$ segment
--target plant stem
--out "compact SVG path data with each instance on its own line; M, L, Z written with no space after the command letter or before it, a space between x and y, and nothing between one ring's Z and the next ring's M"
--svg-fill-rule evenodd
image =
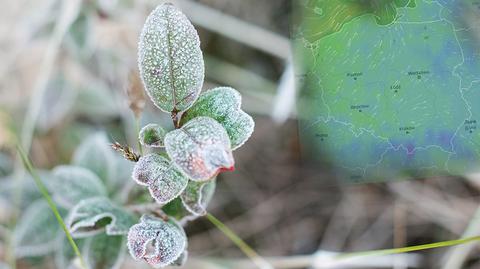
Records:
M249 257L256 266L261 269L273 269L272 265L271 265L263 258L257 253L233 231L229 228L226 225L211 214L207 212L206 216L209 221L213 224L226 236L248 257Z
M143 156L143 148L139 137L140 129L139 125L140 125L139 121L140 121L138 116L137 118L134 114L135 118L135 128L137 140L138 146L139 151L141 156Z
M50 207L56 218L58 222L64 231L71 246L75 253L79 259L80 265L83 269L87 269L83 258L78 248L63 220L56 206L48 192L47 188L45 186L42 182L39 176L33 166L31 162L19 144L17 144L17 150L23 162L26 169L30 173L36 184L39 190Z
M426 244L407 247L396 248L390 249L386 249L367 251L347 253L336 256L336 259L343 259L355 257L372 256L386 255L393 254L403 253L417 251L431 249L435 248L446 247L463 244L475 241L480 241L480 236L475 236L453 240L439 242Z

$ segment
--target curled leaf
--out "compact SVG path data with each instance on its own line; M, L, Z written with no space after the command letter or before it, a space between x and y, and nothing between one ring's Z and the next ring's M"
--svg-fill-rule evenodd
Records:
M190 181L187 186L187 187L180 197L185 208L194 215L201 216L207 214L206 208L208 204L213 196L215 189L216 184L216 180L214 179L209 181L204 182L200 182Z
M141 144L148 147L152 147L156 148L165 146L163 141L166 134L166 132L160 125L156 124L148 124L142 128L139 134L139 140Z
M223 170L234 170L234 161L231 150L229 138L224 128L218 122L211 118L205 117L198 117L185 124L182 128L169 132L165 138L165 145L167 153L179 168L194 181L204 181L213 177Z
M177 197L184 190L188 183L188 178L183 175L168 159L158 154L149 154L140 158L140 160L135 165L132 176L137 183L141 185L148 186L150 192L152 196L158 203L165 204Z
M165 267L177 261L185 250L187 245L187 239L183 228L171 220L167 221L148 215L144 215L138 224L133 225L128 232L127 243L128 248L132 257L137 260L144 260L155 268Z
M193 106L186 111L182 117L181 124L183 124L198 116L205 116L213 118L223 126L227 132L231 141L232 149L236 149L245 143L252 134L254 127L254 121L248 114L241 110L241 96L239 92L232 88L228 87L218 87L213 89L206 91L200 95L198 99Z
M47 184L52 192L54 200L63 207L67 208L71 208L79 202L87 198L99 196L106 196L107 192L103 184L99 178L89 170L81 167L73 166L58 166L52 171L53 177Z
M133 216L119 207L115 205L106 197L94 197L80 202L80 203L73 208L67 221L67 225L72 235L78 238L97 234L105 228L106 234L109 235L122 235L127 234L129 227L136 222L135 221Z
M202 53L200 49L200 41L197 32L184 14L170 4L162 4L157 7L148 17L146 21L139 40L138 57L139 70L147 92L154 104L162 110L166 112L183 111L189 108L197 98L202 86L204 77L204 65Z

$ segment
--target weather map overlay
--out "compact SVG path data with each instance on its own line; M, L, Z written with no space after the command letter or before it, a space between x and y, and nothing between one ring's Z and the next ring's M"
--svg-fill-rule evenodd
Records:
M300 136L304 151L310 156L327 160L340 169L346 179L357 182L395 179L410 176L416 177L439 174L452 174L459 175L472 172L480 160L480 0L462 1L445 0L431 1L414 0L378 1L317 0L313 1L303 1L299 11L301 19L295 39L295 49L300 63L297 74L303 84L299 97Z

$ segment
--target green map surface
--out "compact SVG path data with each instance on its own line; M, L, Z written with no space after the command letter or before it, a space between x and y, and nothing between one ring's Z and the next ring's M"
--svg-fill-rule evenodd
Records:
M444 174L459 175L480 170L480 133L477 127L480 120L480 0L460 1L449 0L427 1L419 0L393 1L318 0L314 1L303 1L300 7L301 22L297 30L298 34L294 40L298 65L298 77L303 83L298 104L300 123L300 133L303 150L307 156L327 161L340 170L343 178L356 182L390 180L411 176L417 177Z

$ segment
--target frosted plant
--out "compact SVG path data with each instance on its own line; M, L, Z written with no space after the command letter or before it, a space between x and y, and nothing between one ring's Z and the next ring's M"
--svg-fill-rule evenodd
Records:
M154 200L158 203L162 212L153 212L143 215L139 223L131 227L128 234L127 246L133 259L145 261L155 268L171 265L182 265L187 257L187 240L181 224L206 214L207 206L214 193L216 176L223 171L230 171L234 169L233 150L241 146L252 134L254 126L253 119L241 109L241 96L234 88L222 87L208 90L200 94L204 77L204 67L199 38L194 28L185 15L170 4L164 4L157 7L148 17L140 36L138 62L141 76L145 89L153 103L163 111L171 114L175 130L167 132L158 124L147 124L139 133L140 144L150 149L150 153L140 157L133 170L132 177L139 184L147 187Z
M148 151L141 155L128 146L115 142L110 145L106 133L97 133L87 137L74 152L71 164L57 166L51 171L42 171L41 175L61 217L65 219L66 227L78 246L87 269L119 269L127 249L135 260L144 261L156 268L172 265L181 266L188 258L187 237L182 226L194 219L207 214L207 207L214 195L217 175L223 171L231 171L235 168L232 151L243 145L253 132L254 123L251 117L241 110L241 95L230 87L220 87L200 93L204 77L204 67L199 38L193 26L183 14L172 5L164 4L157 7L148 17L140 36L138 59L141 80L149 97L156 106L171 116L174 129L170 130L155 123L146 124L138 133L140 152ZM60 269L77 268L78 262L68 240L46 202L39 199L38 192L24 197L31 199L20 218L12 240L18 258L36 257L54 254L56 267ZM140 103L133 111L138 117L144 103ZM132 189L128 181L136 183L142 187ZM114 151L122 153L122 157Z

